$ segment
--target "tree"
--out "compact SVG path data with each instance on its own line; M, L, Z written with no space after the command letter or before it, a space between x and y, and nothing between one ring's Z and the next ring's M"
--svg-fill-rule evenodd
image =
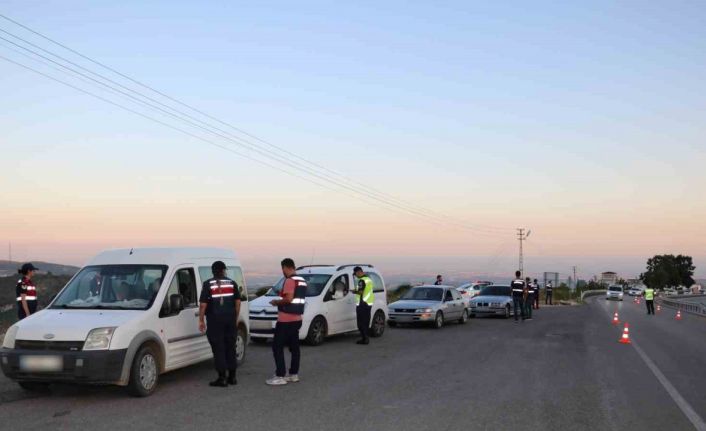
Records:
M694 282L693 275L695 267L691 256L677 255L657 255L647 260L647 265L646 272L640 274L640 279L648 286L653 288L662 289L666 287L685 286L691 286Z

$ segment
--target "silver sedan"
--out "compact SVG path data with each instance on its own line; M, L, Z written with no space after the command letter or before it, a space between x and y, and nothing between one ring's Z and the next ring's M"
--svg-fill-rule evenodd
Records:
M445 322L456 320L460 323L466 323L469 316L467 303L453 286L433 286L425 285L411 288L400 300L389 305L389 325L393 327L400 323L430 323L437 329L442 327Z

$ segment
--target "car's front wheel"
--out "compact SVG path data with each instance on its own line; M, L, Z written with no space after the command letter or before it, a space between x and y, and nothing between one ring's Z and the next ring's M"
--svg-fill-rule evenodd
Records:
M506 305L505 309L504 318L506 319L510 318L511 314L511 312L510 305Z
M464 309L464 310L460 319L459 320L459 324L465 324L468 320L468 311Z
M322 344L325 338L327 331L327 325L325 320L322 316L318 316L313 319L311 323L307 334L306 341L309 344L313 346L317 346Z
M443 327L444 323L444 317L442 312L440 311L438 311L435 318L434 324L434 328L439 329Z
M247 339L247 334L246 329L241 325L238 329L236 337L236 347L235 345L236 353L236 359L238 365L242 365L245 357L247 345L246 341Z
M370 330L370 335L375 338L380 337L383 335L385 328L385 316L382 311L378 310L375 314L373 318L372 324Z
M128 392L132 395L138 397L145 397L151 395L156 389L159 378L159 366L158 357L153 347L149 345L144 345L137 352L133 360L128 386Z

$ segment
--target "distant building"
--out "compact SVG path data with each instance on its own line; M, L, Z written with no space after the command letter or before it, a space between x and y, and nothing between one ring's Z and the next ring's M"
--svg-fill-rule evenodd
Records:
M599 283L607 285L612 285L617 284L618 278L618 277L617 273L608 271L609 272L602 272L600 278Z

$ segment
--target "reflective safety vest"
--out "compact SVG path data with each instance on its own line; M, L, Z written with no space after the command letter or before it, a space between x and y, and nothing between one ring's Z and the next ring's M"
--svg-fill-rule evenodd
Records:
M224 298L233 297L235 293L235 285L233 281L229 279L214 279L209 280L210 286L211 298Z
M644 293L645 299L648 300L653 300L654 298L654 289L650 288L647 288Z
M530 293L534 294L538 294L538 285L533 283L532 283L529 285L530 289L529 288Z
M520 279L517 279L513 281L512 280L511 285L513 296L522 296L523 293L525 288L525 284L524 280Z
M551 283L547 283L545 287L546 287L546 291L548 292L552 292L553 288L553 287Z
M374 302L374 284L372 280L366 274L364 276L358 279L358 287L355 291L357 298L356 305L360 305L361 300L367 304L372 306Z
M16 288L16 299L18 302L22 300L21 294L25 294L25 301L37 301L36 287L30 279L24 277L18 281Z
M297 283L295 287L294 296L290 303L279 306L278 310L285 313L301 315L304 313L306 298L307 284L303 277L295 275L290 278Z

